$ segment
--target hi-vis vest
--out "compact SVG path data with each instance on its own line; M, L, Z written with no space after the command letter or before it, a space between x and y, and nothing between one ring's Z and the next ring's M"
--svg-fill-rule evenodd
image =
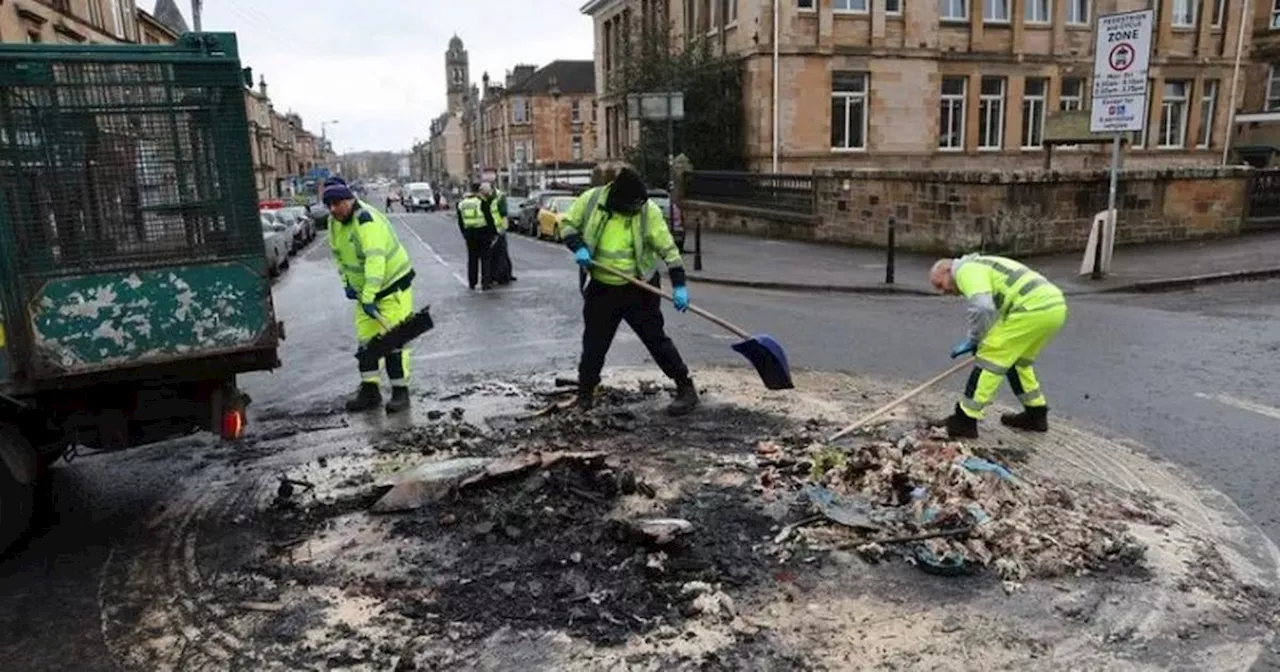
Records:
M570 209L561 224L562 238L575 234L581 235L593 258L597 262L638 278L647 279L656 271L659 257L671 268L683 267L683 261L665 222L661 209L651 201L646 202L640 213L633 215L600 212L597 208L600 202L607 199L609 185L594 188L583 194ZM591 271L593 280L610 285L626 285L626 281L594 267Z
M379 292L401 280L412 271L412 265L406 249L400 244L387 217L358 200L350 222L342 222L331 216L329 228L331 249L337 263L342 281L357 291L360 303L373 303Z
M506 218L501 215L499 204L500 200L505 197L501 192L495 191L492 198L487 202L486 206L491 216L495 227L500 232L507 230L507 223Z
M967 255L959 260L954 270L954 275L957 288L965 297L990 292L998 314L1003 317L1013 313L1034 312L1062 305L1065 301L1061 290L1037 272L1022 263L1004 257L980 255Z
M483 203L479 197L473 196L469 196L461 201L457 206L462 217L464 229L476 229L483 228L487 226L483 211Z

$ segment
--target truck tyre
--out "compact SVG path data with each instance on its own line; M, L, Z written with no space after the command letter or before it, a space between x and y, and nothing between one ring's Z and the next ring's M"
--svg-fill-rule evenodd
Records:
M0 555L27 531L34 505L35 481L23 483L22 478L13 471L13 467L6 460L0 460ZM30 447L14 430L0 432L0 440L12 444L16 442L21 445L6 445L3 450L30 451Z

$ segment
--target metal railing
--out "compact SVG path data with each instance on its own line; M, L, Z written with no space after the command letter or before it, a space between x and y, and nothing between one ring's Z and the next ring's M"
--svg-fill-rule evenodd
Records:
M720 171L692 171L686 175L684 199L793 214L811 215L816 213L815 181L813 175L755 173Z
M1269 168L1255 170L1248 180L1246 199L1247 215L1244 228L1250 230L1280 228L1280 169Z

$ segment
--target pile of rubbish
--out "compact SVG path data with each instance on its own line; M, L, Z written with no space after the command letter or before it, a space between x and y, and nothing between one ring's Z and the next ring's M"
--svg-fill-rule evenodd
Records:
M889 555L901 556L926 572L958 576L988 568L1011 588L1023 580L1083 575L1138 564L1146 549L1128 530L1126 523L1170 524L1152 505L1094 487L1030 481L1003 464L971 453L963 444L943 440L924 430L915 430L893 441L871 441L847 448L826 445L820 439L801 444L807 433L791 437L789 441L762 441L757 447L757 459L763 470L760 484L766 489L798 490L815 514L783 529L775 541L803 540L813 547L852 548L872 562ZM812 525L821 522L837 523L837 527Z

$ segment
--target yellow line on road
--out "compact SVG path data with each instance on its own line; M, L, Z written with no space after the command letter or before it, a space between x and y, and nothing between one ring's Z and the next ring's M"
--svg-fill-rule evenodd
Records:
M1224 394L1195 393L1196 397L1210 400L1277 420L1280 420L1280 409L1264 405L1258 403Z

